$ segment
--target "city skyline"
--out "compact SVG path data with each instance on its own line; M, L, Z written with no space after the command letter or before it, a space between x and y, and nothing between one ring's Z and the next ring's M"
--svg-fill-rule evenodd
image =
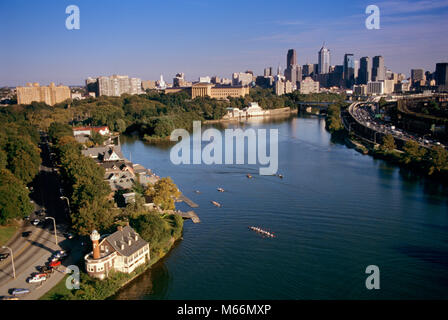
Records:
M86 78L103 75L124 74L143 79L158 79L162 73L168 80L180 72L185 73L187 80L194 80L204 75L230 77L232 73L251 70L256 74L263 74L264 68L271 66L275 69L280 65L285 68L285 52L292 47L297 51L297 64L317 63L317 54L323 43L331 51L331 65L342 65L345 53L353 53L356 61L365 56L383 56L386 68L410 76L411 68L434 72L436 63L447 61L448 44L440 40L447 26L448 2L438 0L430 3L423 1L392 1L376 3L381 11L381 30L367 30L364 25L367 16L364 12L368 2L364 1L354 4L343 1L318 3L323 9L315 15L317 4L286 1L280 5L267 2L257 8L252 2L241 4L236 11L234 4L223 5L199 1L188 3L177 1L171 3L169 17L162 18L157 12L166 12L166 5L155 2L134 1L125 4L114 1L92 3L77 1L81 14L81 29L69 31L65 27L65 7L73 3L66 1L50 1L35 3L20 1L11 4L0 3L0 17L6 26L5 42L9 44L8 49L0 52L1 65L0 86L12 86L23 85L27 82L38 82L45 85L51 82L73 85L82 85ZM310 12L304 17L297 12ZM290 10L283 10L287 3ZM37 38L34 30L39 30ZM281 14L282 19L275 19Z

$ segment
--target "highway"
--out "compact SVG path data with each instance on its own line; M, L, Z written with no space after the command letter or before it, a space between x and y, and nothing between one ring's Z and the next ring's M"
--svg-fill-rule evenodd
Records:
M429 148L436 146L446 147L439 142L413 133L412 134L400 129L396 128L394 125L375 118L375 112L371 109L372 104L376 102L376 100L368 100L370 101L362 102L354 102L349 106L348 110L352 117L360 124L373 130L383 134L391 134L394 138L404 140L404 141L413 140L420 144L422 147ZM376 144L382 141L374 141Z

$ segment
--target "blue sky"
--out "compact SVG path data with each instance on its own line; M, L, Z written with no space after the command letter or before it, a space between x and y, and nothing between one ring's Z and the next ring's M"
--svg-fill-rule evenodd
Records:
M384 55L386 66L397 72L409 74L410 68L423 68L434 72L436 62L448 62L448 0L421 1L409 0L354 1L324 0L305 1L295 0L229 0L225 1L199 0L184 1L122 0L20 0L10 1L0 0L0 21L2 33L0 55L0 86L24 85L28 80L47 84L52 81L69 85L83 83L88 76L124 74L144 79L157 79L162 72L169 82L176 72L184 72L190 81L204 75L228 77L234 72L251 70L260 75L266 66L285 66L286 52L290 47L297 50L299 64L317 63L317 52L324 41L331 52L331 64L341 64L344 53L354 53L357 60L363 56ZM381 30L367 30L365 26L365 9L370 4L376 4L381 10ZM66 14L65 8L72 3L80 8L81 29L69 31L65 27Z

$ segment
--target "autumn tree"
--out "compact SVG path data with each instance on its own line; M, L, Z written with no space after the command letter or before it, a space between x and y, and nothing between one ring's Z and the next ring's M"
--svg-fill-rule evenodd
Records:
M440 146L436 146L431 149L429 153L430 161L429 175L431 175L435 172L440 172L440 171L448 169L448 151L444 148Z
M423 160L426 153L426 149L421 147L420 146L416 141L412 140L408 140L405 144L403 148L404 153L403 157L403 161L406 165L407 164L414 162L420 162Z
M394 139L392 135L390 134L388 134L384 136L382 144L380 146L380 151L382 151L384 153L388 153L393 151L396 147Z
M163 210L175 210L175 204L174 199L180 196L180 192L170 177L165 177L156 182L153 186L149 186L145 192L146 195L152 197L153 203L160 207Z

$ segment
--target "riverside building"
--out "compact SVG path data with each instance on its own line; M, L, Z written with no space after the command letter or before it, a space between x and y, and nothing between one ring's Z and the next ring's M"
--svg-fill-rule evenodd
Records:
M139 236L137 232L128 225L124 227L119 226L116 232L102 239L99 233L95 229L92 233L90 237L91 238L93 250L84 257L86 270L89 276L103 280L107 277L112 270L124 273L131 273L139 266L144 264L150 260L150 253L149 244Z

